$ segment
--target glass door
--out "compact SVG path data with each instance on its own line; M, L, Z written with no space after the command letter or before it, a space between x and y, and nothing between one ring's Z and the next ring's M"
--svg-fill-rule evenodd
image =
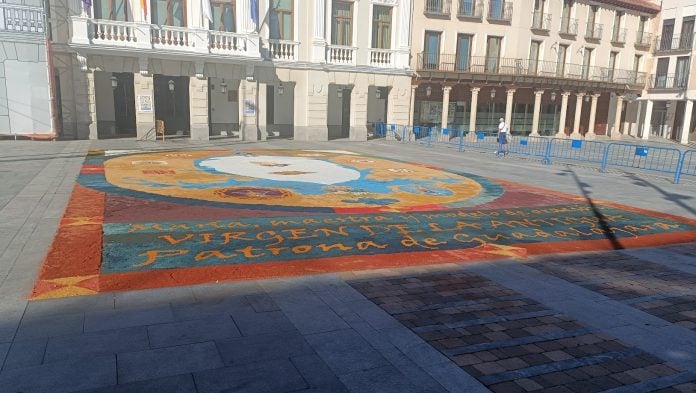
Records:
M440 38L441 32L427 31L425 33L425 41L423 59L423 64L425 69L438 69L439 59Z
M456 70L461 71L468 71L469 69L470 58L471 36L467 34L458 34L457 39L456 69Z
M488 37L487 41L486 60L486 72L491 73L497 73L499 68L501 47L502 37Z

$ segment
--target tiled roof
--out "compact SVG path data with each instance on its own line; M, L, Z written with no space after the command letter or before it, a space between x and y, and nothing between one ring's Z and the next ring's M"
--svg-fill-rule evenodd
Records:
M628 9L635 10L641 12L653 13L654 14L659 13L661 9L661 5L655 1L649 0L599 0L599 2L609 4Z

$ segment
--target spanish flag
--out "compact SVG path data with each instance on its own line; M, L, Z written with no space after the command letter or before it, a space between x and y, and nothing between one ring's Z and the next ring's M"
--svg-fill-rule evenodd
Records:
M143 11L144 20L147 21L148 19L148 0L140 0L141 7Z

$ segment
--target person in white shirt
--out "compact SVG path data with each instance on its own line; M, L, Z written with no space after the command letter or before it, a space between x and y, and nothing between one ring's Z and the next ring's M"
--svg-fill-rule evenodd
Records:
M496 156L503 155L505 156L507 154L506 145L508 140L509 126L505 122L504 118L500 118L499 129L497 136L497 140L499 145L498 149L496 152Z

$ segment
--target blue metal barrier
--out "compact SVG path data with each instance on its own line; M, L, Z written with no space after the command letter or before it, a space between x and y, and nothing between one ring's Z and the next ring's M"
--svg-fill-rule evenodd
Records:
M373 134L375 138L383 138L386 136L385 129L385 124L383 123L374 123L372 124L373 128Z
M675 175L675 177L681 161L681 151L674 148L656 147L652 147L620 143L609 143L606 147L603 159L601 165L601 171L605 173L607 166L627 167L669 173Z
M508 142L506 149L509 153L514 154L526 155L529 156L546 158L548 150L547 146L550 142L549 138L534 136L521 136L513 135L508 138Z
M475 149L491 150L495 151L498 150L498 143L496 139L497 132L491 131L477 131L473 132L471 131L466 134L462 143L464 147Z
M451 129L447 128L443 129L437 129L433 128L431 131L431 137L430 139L431 145L442 145L450 147L454 147L459 148L463 143L463 139L466 133L460 129Z
M549 157L562 159L573 160L596 163L602 163L605 155L605 151L607 147L606 143L601 142L570 139L554 139L549 140L551 144L550 148Z
M679 183L682 175L696 176L696 150L688 150L684 152L683 151L679 166L674 181L677 185Z

